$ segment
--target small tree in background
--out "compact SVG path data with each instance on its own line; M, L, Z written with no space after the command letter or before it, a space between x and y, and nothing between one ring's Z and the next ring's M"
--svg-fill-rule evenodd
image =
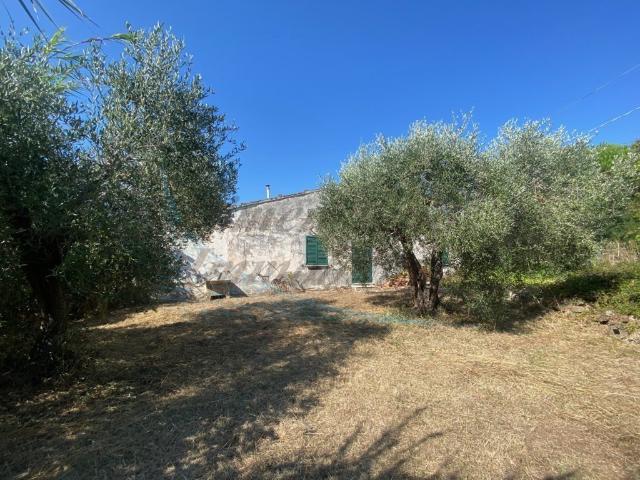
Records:
M183 52L183 43L158 26L148 32L131 30L116 37L126 41L120 60L108 61L98 42L85 52L74 52L64 45L59 33L48 42L38 37L32 46L22 45L10 34L0 50L0 249L0 338L3 356L45 367L56 365L68 318L99 306L126 305L151 298L173 286L180 266L175 251L183 238L200 238L227 222L237 179L236 148L229 138L233 130L214 106L205 103L210 91L191 73L189 59Z
M601 166L605 171L609 171L613 165L614 161L618 162L627 161L633 163L635 158L637 172L640 172L640 140L636 140L631 146L604 143L597 146L596 149L597 158ZM619 222L613 225L610 234L611 238L615 240L630 241L640 242L640 192L636 191L635 195L629 206L627 214L622 217Z
M595 149L597 159L603 169L610 169L612 165L616 158L620 156L625 156L629 153L630 147L626 145L614 144L607 143L603 143L598 145Z

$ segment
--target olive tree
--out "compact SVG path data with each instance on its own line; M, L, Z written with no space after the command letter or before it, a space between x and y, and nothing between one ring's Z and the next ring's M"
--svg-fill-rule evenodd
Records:
M407 270L413 290L414 307L419 311L435 310L440 303L439 286L443 271L443 255L446 248L446 220L464 205L473 188L474 164L480 159L476 129L470 127L468 118L456 123L414 123L406 137L390 139L380 136L375 142L361 147L341 168L338 179L328 178L321 187L320 204L314 214L318 225L318 232L333 256L343 263L349 263L352 248L361 244L373 248L376 262L388 271Z
M595 188L602 180L598 164L586 139L569 139L563 131L549 132L542 124L530 123L521 128L514 123L506 125L484 153L482 162L476 176L476 187L473 197L451 222L450 239L462 268L480 272L500 268L507 272L515 272L563 264L570 267L580 263L589 256L594 245L592 231L604 210L597 205L605 189Z
M447 251L463 281L463 293L468 301L473 297L469 292L479 293L480 302L498 304L523 275L540 270L569 270L588 262L611 227L621 218L637 185L637 175L632 159L616 157L607 171L603 171L588 138L569 135L562 129L553 132L545 122L529 122L521 126L514 122L507 123L494 141L481 148L476 130L464 121L457 124L414 124L407 136L390 140L380 137L375 143L364 146L344 164L337 179L330 178L322 185L320 206L316 212L319 233L333 254L346 263L350 247L356 244L366 244L374 248L378 262L388 269L407 269L412 287L415 306L420 312L438 307L443 252Z
M18 300L3 295L0 313L0 341L12 328L30 332L35 339L28 358L37 364L53 361L55 342L63 335L68 318L100 305L115 306L144 300L173 287L180 267L176 250L183 238L202 238L215 228L226 226L235 192L238 148L230 138L234 129L207 99L211 92L192 71L181 41L158 25L148 32L131 29L117 38L125 40L120 57L113 61L103 53L102 42L93 43L84 51L76 51L63 44L59 33L47 42L38 36L32 45L24 45L13 34L6 37L0 52L0 269L1 291L16 292Z
M609 171L603 171L597 157L597 152L589 143L589 138L569 134L562 129L552 131L547 122L528 122L521 126L510 121L500 131L497 137L484 151L476 173L474 192L465 206L450 219L447 242L468 291L476 293L479 311L492 312L490 306L503 303L506 293L520 285L524 275L542 270L558 272L576 269L591 260L613 225L624 215L637 183L637 176L631 160L621 157L613 159Z

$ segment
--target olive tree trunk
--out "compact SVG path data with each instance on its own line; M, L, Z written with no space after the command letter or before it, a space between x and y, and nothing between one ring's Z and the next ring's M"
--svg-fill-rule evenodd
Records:
M410 283L413 288L413 300L415 309L421 314L426 312L428 301L426 293L427 278L418 259L413 251L413 247L408 241L402 241L403 253L405 267L409 275L409 279Z
M438 249L433 249L430 256L430 270L429 275L424 271L421 264L414 252L412 243L401 237L405 267L409 275L409 280L413 290L413 296L414 306L420 314L426 313L428 311L435 312L440 304L439 288L443 275L443 252ZM428 284L428 293L426 290Z
M55 367L58 343L65 330L68 311L66 298L63 283L56 271L63 261L63 242L60 238L39 236L32 229L30 217L26 211L14 212L10 219L15 229L14 239L19 246L19 259L22 271L40 310L39 321L34 327L35 331L34 340L30 356L34 365L46 372Z
M443 276L443 251L434 250L431 254L430 263L429 300L430 311L435 312L440 304L439 289L441 280Z

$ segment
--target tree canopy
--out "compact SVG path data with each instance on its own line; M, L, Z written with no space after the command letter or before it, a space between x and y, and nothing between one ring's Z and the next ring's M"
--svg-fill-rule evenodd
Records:
M130 29L120 37L124 44L119 58L113 60L104 53L103 42L94 42L81 52L67 46L58 33L48 41L38 36L32 45L23 45L15 35L8 34L0 51L0 281L3 294L0 327L3 338L15 329L32 338L31 347L24 355L38 364L52 356L54 339L62 335L67 318L98 307L123 305L149 298L173 287L180 267L176 250L183 238L202 238L215 228L226 225L235 193L238 147L231 139L234 129L208 100L211 92L193 72L182 42L158 25L148 31Z
M604 170L609 170L614 161L620 162L626 160L633 163L635 158L636 169L640 172L640 140L637 140L629 146L617 144L602 143L596 147L597 158L601 166ZM640 242L640 192L636 192L627 213L621 220L613 226L610 232L610 236L616 240Z
M408 271L414 291L415 306L420 311L437 308L439 283L442 276L442 255L446 251L466 284L503 296L505 288L522 275L540 269L571 269L588 261L611 226L621 218L637 184L632 162L616 156L607 172L602 170L587 137L570 136L562 129L553 132L545 122L507 123L494 141L483 147L479 141L477 131L466 118L454 123L415 123L405 137L387 139L381 136L372 144L362 146L343 166L337 179L328 178L321 188L321 203L315 214L319 233L335 257L346 262L353 244L365 244L374 248L377 263Z
M414 288L414 302L417 309L424 312L429 301L433 310L439 303L437 280L442 272L442 258L445 245L445 218L461 208L470 193L474 164L479 158L477 134L466 122L455 124L417 122L412 127L407 137L390 139L380 136L374 143L362 146L343 166L338 180L328 177L321 189L321 203L315 214L320 235L334 256L344 262L348 262L352 246L358 243L374 248L376 262L382 265L389 271L404 269L408 271ZM425 259L432 265L430 280L421 265ZM429 280L433 289L427 298L425 289Z

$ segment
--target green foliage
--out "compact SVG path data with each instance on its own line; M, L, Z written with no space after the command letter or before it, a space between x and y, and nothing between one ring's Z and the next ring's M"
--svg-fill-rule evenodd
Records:
M53 344L64 341L65 321L71 315L148 300L174 286L181 266L177 251L184 238L198 239L227 224L235 192L238 148L230 138L234 130L216 108L206 102L210 92L192 72L182 42L158 26L147 32L128 29L120 58L112 62L102 51L103 42L95 42L82 52L71 51L58 33L48 41L37 37L32 46L22 45L14 35L7 36L0 52L0 259L0 337L7 339L11 332L26 332L33 337L31 348L16 344L17 357L40 363L55 363Z
M516 124L507 124L487 150L477 175L476 195L452 221L451 241L464 271L485 273L498 269L510 274L568 262L580 263L581 259L589 254L589 237L575 229L585 217L580 211L590 199L570 190L583 188L597 169L585 140L567 144L562 131L555 134L545 131L541 125L531 123L520 129ZM556 243L563 251L555 250Z
M33 308L24 277L19 266L19 258L18 251L10 235L10 229L5 221L0 221L0 304L1 308L0 313L0 365L8 365L15 356L22 359L28 358L30 347L29 317Z
M9 36L0 52L0 189L0 234L3 247L0 253L0 269L3 273L0 288L4 292L0 309L0 323L4 361L13 355L23 360L25 352L29 352L28 361L44 361L51 358L54 353L46 353L39 347L32 351L33 340L49 323L39 312L45 303L52 311L61 312L60 305L52 301L53 294L46 298L44 284L48 284L50 293L58 289L54 271L44 266L58 263L63 245L62 237L71 235L71 205L79 203L78 193L83 170L73 159L74 143L79 140L77 107L65 98L62 86L73 66L63 59L54 59L53 47L55 39L48 43L38 38L32 47L21 45ZM15 338L14 348L7 348L11 338ZM36 299L36 290L41 297L40 303ZM42 279L35 285L35 277Z
M624 216L637 184L638 175L633 155L613 156L606 170L602 168L587 138L570 136L563 130L552 131L544 122L529 122L521 126L511 121L501 129L497 138L485 148L480 147L475 129L469 129L467 119L459 124L414 124L407 137L390 140L380 137L376 143L362 147L343 167L338 180L328 179L321 189L321 203L316 215L318 230L333 255L346 260L352 243L373 245L377 262L391 270L411 267L406 259L415 252L424 252L434 260L434 252L448 252L460 278L458 291L469 307L484 316L499 314L509 292L521 285L523 276L542 270L559 272L573 270L587 264L609 232Z
M610 238L619 240L640 242L640 195L636 194L629 206L627 213L610 231Z
M91 54L89 86L99 100L95 103L88 122L91 147L85 153L92 168L91 175L99 193L83 204L77 223L89 236L70 250L65 275L77 278L75 291L82 296L89 294L120 304L135 302L172 287L180 266L175 252L181 240L203 238L216 226L225 226L229 219L229 206L233 199L237 173L234 148L230 136L233 130L214 106L204 103L210 92L191 71L188 58L183 54L183 44L170 34L157 27L148 33L129 30L132 42L127 44L119 62L109 62L97 47ZM225 153L222 148L230 145L231 149ZM106 202L110 208L100 208Z
M465 160L474 157L477 147L476 132L468 129L466 124L428 124L420 122L413 125L408 137L389 139L380 136L374 143L362 146L342 167L338 179L327 178L322 186L320 207L315 213L320 233L334 256L344 261L350 260L352 242L374 246L378 260L388 261L390 269L401 261L400 237L405 236L411 241L433 236L439 225L431 220L441 217L442 209L451 208L464 200L464 188L457 185L469 182ZM425 202L427 190L430 198Z
M603 293L598 299L598 304L604 308L609 308L621 314L633 315L640 319L640 263L639 261L616 265L613 269L619 280L611 290Z
M545 304L551 304L567 300L581 300L595 303L599 309L610 309L621 314L640 316L640 262L634 261L628 261L612 263L602 259L579 270L560 274L543 274L531 275L525 279L526 288L530 291Z
M420 297L426 285L421 261L442 258L447 227L446 219L464 205L472 189L474 165L479 157L477 135L465 117L461 122L448 124L442 123L430 124L419 122L413 125L407 137L388 139L380 136L374 143L362 146L343 166L338 179L327 178L321 189L320 205L315 214L319 234L334 257L346 265L350 260L353 245L369 246L374 249L375 261L390 272L408 269L415 292L416 307L421 310L423 301Z
M618 157L625 157L629 153L630 149L628 146L624 145L603 143L596 147L596 153L598 161L603 169L610 169L614 162Z
M545 123L529 122L521 127L512 122L504 126L498 136L483 153L484 159L476 176L476 191L474 197L450 222L450 249L458 261L458 271L465 285L477 292L479 311L490 312L483 305L506 300L508 292L520 288L523 276L540 271L559 272L574 270L588 264L611 229L624 215L633 194L637 173L627 157L616 157L606 171L601 168L586 138L569 136L564 130L551 131Z
M640 241L640 184L636 188L635 195L628 208L627 214L621 217L617 223L613 225L608 235L611 239L626 241ZM640 172L640 139L630 146L613 144L601 144L596 147L597 158L604 170L609 170L614 161L624 161L635 163L637 171Z

